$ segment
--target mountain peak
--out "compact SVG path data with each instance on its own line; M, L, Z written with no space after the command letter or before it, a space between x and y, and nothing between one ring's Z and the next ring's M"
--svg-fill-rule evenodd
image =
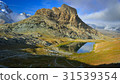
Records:
M37 15L43 15L55 20L59 23L69 23L74 26L77 27L78 27L78 24L83 21L78 17L77 12L77 10L76 9L69 6L65 4L64 4L59 8L53 7L51 11L51 9L44 9L44 8L37 10L38 11L34 14Z
M72 14L77 14L77 10L76 9L65 4L63 4L60 9L62 11L66 10L70 12Z
M77 14L77 13L76 9L71 7L64 4L59 8L54 7L51 9L47 9L43 8L36 11L35 15L32 16L27 19L21 21L13 24L9 24L9 30L11 27L11 31L9 32L20 33L18 34L31 33L29 34L39 33L44 37L61 37L59 38L63 37L72 38L77 39L75 38L88 39L96 39L101 38L101 34L86 24L81 20ZM6 26L5 27L6 29Z
M16 13L11 10L6 3L0 0L0 24L11 23L20 21L27 18L31 16L32 15L24 13L18 14Z
M12 10L8 8L7 4L4 2L0 0L0 12L7 13L12 13Z
M4 2L0 0L0 3L4 3Z

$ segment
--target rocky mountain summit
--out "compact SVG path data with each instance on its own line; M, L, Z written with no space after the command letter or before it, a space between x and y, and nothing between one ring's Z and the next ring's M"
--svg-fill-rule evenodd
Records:
M18 39L25 38L23 39L27 39L27 43L36 45L36 44L40 43L47 44L49 46L53 44L49 42L44 40L44 39L41 40L40 38L63 38L80 39L100 39L102 38L102 34L97 31L86 24L81 20L77 14L77 10L67 5L63 4L62 6L58 8L54 7L51 9L40 9L36 11L35 15L32 16L26 19L15 23L9 24L0 25L1 38L2 37L7 36L8 38L10 37Z
M57 33L64 33L61 35L65 35L63 36L73 38L89 39L95 39L99 38L100 34L101 33L99 33L95 30L93 29L82 21L77 14L77 10L67 5L63 4L62 6L58 8L54 7L51 9L53 10L49 9L42 9L36 10L38 11L34 14L37 16L43 16L44 18L44 16L48 19L44 21L50 26L52 26L52 28L58 28L56 29L60 31ZM65 31L66 30L68 31Z
M36 12L35 15L43 15L48 16L46 17L53 19L54 21L55 19L57 23L65 24L69 24L69 22L72 26L79 27L77 26L81 24L78 23L82 23L82 20L78 17L76 9L75 9L64 4L60 7L62 8L59 8L53 7L52 10L48 9L41 9Z

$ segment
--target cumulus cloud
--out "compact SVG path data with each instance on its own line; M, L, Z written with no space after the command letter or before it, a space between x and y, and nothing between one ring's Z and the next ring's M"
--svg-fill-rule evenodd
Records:
M94 20L92 21L96 20L105 21L111 22L115 21L116 22L120 21L120 3L119 3L115 4L115 5L105 9L103 11L95 12L90 14L84 15L81 17L85 20L92 20L90 21Z
M120 1L116 0L61 0L66 3L67 3L72 6L76 8L80 8L83 13L85 9L85 11L92 11L94 11L92 12L102 10L113 5L114 5Z

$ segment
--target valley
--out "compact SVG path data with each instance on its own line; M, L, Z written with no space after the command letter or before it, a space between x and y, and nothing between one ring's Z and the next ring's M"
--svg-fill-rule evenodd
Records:
M63 37L62 39L58 41L62 41L61 40L64 42L58 44L46 47L44 46L39 46L41 45L34 47L26 47L26 46L21 48L21 47L14 48L14 46L7 46L5 47L4 45L4 49L0 50L0 64L2 68L2 66L11 67L28 67L26 68L39 67L49 68L52 67L61 67L65 68L68 67L68 68L72 67L76 68L95 67L119 67L120 57L120 41L118 37L118 39L104 40L83 40L79 39L73 40L69 39L69 42L68 40L66 41ZM63 45L67 45L72 42L72 43L91 42L95 42L94 48L91 52L87 53L79 53L79 54L75 52L66 51L63 49L61 49L57 46ZM52 41L56 39L52 39L48 41ZM105 64L107 65L104 65Z

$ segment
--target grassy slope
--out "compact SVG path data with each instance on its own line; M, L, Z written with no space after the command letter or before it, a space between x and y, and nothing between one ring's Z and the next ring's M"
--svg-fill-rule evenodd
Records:
M94 51L90 52L91 53L79 54L73 54L70 59L72 59L88 64L93 65L108 64L112 63L116 63L120 62L120 40L116 39L113 40L103 41L101 41L96 43L94 47Z
M74 53L70 56L67 56L67 59L72 60L74 60L84 63L91 65L95 65L106 64L116 63L120 62L120 40L118 39L102 40L83 40L79 39L73 40L67 40L67 41L63 39L59 39L58 41L63 41L62 43L60 42L59 44L59 42L55 45L54 46L54 47L58 47L62 45L63 45L67 44L66 45L72 42L95 42L96 44L94 46L94 50L92 52L88 53L80 54ZM35 50L29 49L31 50L27 49L26 50L27 52L32 53L37 53L35 54L40 55L44 54L44 55L50 52L43 52L45 51L43 47L41 48L36 48ZM46 40L50 41L48 42L55 41L57 40L55 39L53 39L51 38ZM48 50L48 48L52 49L50 47L46 47ZM34 51L36 52L33 52Z
M26 51L26 52L38 55L48 55L49 53L49 52L45 50L47 49L51 50L53 46L54 47L58 47L62 45L68 44L72 42L95 42L96 44L94 46L94 51L93 51L89 53L80 54L74 53L73 55L69 56L66 57L68 58L57 58L57 63L68 66L68 63L64 60L68 60L68 61L74 65L78 65L79 67L79 62L84 63L91 65L96 65L105 64L116 63L120 62L120 40L119 40L120 38L116 39L112 39L108 38L107 40L87 40L77 39L75 40L67 38L56 38L52 37L50 38L46 38L40 37L39 39L47 41L54 44L55 45L49 46L51 47L46 47L42 45L35 45L39 47L40 48L27 48L22 51ZM28 60L25 60L21 66L22 68L22 65L26 65L28 61L31 63L32 63L32 60L30 59L26 59ZM49 58L53 60L53 64L55 61L56 57L51 58L51 55L50 57L46 57L45 60L49 61ZM46 61L42 61L38 64L42 64L46 63ZM46 66L43 65L40 67L47 67L48 63L47 63ZM14 58L12 58L11 57L12 63ZM44 58L44 56L40 58L40 61L43 57ZM6 65L3 62L1 63L4 65ZM14 63L9 66L13 67L12 65L14 64ZM51 65L51 67L54 67L54 65ZM19 60L21 62L20 60L22 59L16 59ZM70 60L74 60L72 61L70 62ZM6 36L9 37L9 36L10 35ZM18 66L16 65L15 65L16 67ZM34 60L36 60L35 58Z

